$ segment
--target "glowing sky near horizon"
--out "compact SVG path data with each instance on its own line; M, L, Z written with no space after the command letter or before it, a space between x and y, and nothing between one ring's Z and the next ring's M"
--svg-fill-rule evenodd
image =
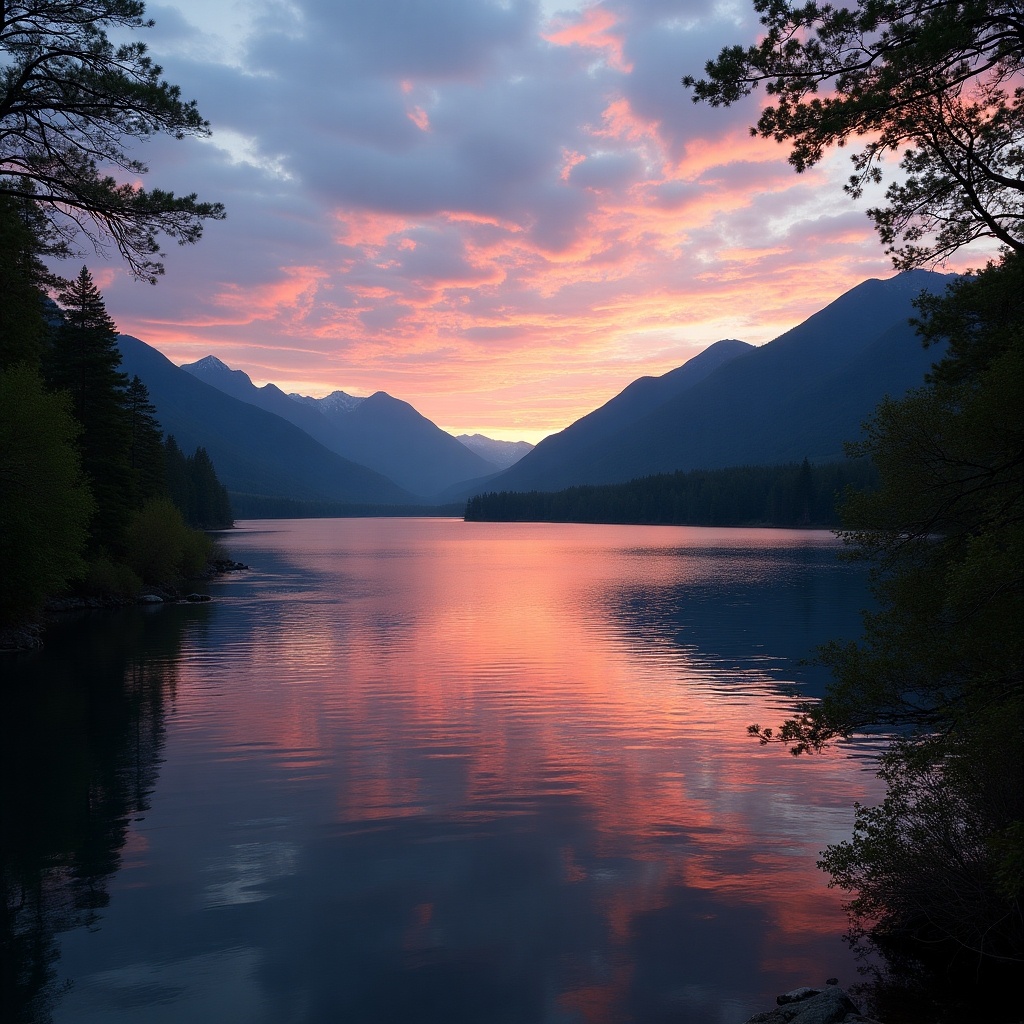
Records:
M758 25L747 0L599 0L590 3L526 0L178 0L147 5L157 26L142 33L155 57L214 127L209 141L152 138L137 151L152 167L145 184L225 202L229 219L209 226L198 246L169 249L166 275L155 288L131 281L116 260L88 260L119 328L157 347L177 364L213 354L261 383L319 396L339 388L357 396L387 390L450 431L537 440L603 403L639 375L664 373L723 337L766 343L863 279L893 273L863 209L841 194L850 158L842 151L803 176L791 172L783 146L749 138L756 100L722 111L694 105L679 82L727 44L756 38Z

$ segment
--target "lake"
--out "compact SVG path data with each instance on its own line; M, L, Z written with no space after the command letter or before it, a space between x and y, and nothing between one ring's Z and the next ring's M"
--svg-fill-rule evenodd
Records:
M879 797L869 746L847 745L822 756L798 758L747 737L748 723L778 724L801 696L820 694L826 675L801 661L827 638L856 636L867 595L862 569L837 560L840 545L825 532L371 519L244 522L221 539L228 555L252 567L209 584L212 603L93 613L52 631L46 651L4 662L1 869L6 898L3 994L8 1019L65 1022L274 1022L740 1023L798 985L858 981L841 902L815 864L820 849L849 835L855 802Z

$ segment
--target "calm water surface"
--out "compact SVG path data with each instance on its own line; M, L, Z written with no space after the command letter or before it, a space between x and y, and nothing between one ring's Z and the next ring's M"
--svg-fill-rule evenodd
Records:
M211 585L211 605L110 613L70 627L42 655L20 658L12 671L4 726L4 883L7 893L4 999L20 1019L71 1022L431 1022L741 1022L796 985L857 980L838 896L814 865L819 850L850 833L853 801L878 795L867 752L857 747L802 760L748 739L748 723L777 724L800 694L820 692L822 672L797 663L825 638L855 635L866 596L860 571L836 561L838 547L829 533L396 520L249 521L223 539L229 554L253 568Z

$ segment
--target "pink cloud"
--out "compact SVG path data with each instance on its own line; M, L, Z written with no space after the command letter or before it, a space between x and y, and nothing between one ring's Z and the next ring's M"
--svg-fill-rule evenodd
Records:
M281 267L279 280L257 284L248 287L230 286L213 297L216 304L241 315L240 323L250 323L256 320L276 319L284 315L291 319L301 318L315 300L318 285L327 275L322 268L307 266L295 267Z
M576 46L603 51L610 67L626 74L632 71L632 65L626 61L623 54L624 40L622 34L612 31L618 22L617 15L596 5L587 8L575 19L561 17L554 19L549 30L541 34L545 40L559 46Z
M422 107L415 106L406 112L410 121L419 129L424 132L431 131L429 117Z

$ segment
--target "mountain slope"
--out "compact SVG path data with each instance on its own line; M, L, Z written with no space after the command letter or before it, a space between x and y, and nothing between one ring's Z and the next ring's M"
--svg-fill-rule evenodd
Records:
M754 347L739 340L723 340L714 344L682 365L658 377L647 376L635 380L611 400L559 432L544 439L508 471L488 482L488 486L512 490L551 490L570 485L559 482L571 467L592 457L593 451L662 404L694 387L725 364L752 351Z
M197 362L184 365L182 369L224 393L271 412L296 425L333 452L383 474L415 494L432 496L454 483L495 472L498 467L467 448L409 405L381 391L363 399L336 392L322 399L286 394L271 383L257 388L243 371L233 370L211 355Z
M339 502L404 504L413 500L411 495L383 476L332 453L293 424L208 385L171 363L161 353L132 336L121 335L118 342L124 372L137 375L146 384L163 430L173 435L185 452L203 445L216 466L217 474L230 491L303 500L327 500Z
M487 482L487 490L555 490L581 483L614 483L649 474L703 468L841 458L843 441L857 438L862 423L885 394L899 395L919 383L938 353L924 350L907 321L914 311L910 301L923 289L942 290L952 276L916 271L885 281L873 280L862 283L798 326L767 345L746 351L720 364L701 379L625 423L609 425L609 420L582 420L544 442L511 469ZM625 399L629 388L602 409Z
M347 412L336 406L328 408L325 416L335 429L335 449L351 458L357 458L419 494L433 496L455 483L495 472L497 467L466 447L417 411L414 407L383 392L375 392Z

